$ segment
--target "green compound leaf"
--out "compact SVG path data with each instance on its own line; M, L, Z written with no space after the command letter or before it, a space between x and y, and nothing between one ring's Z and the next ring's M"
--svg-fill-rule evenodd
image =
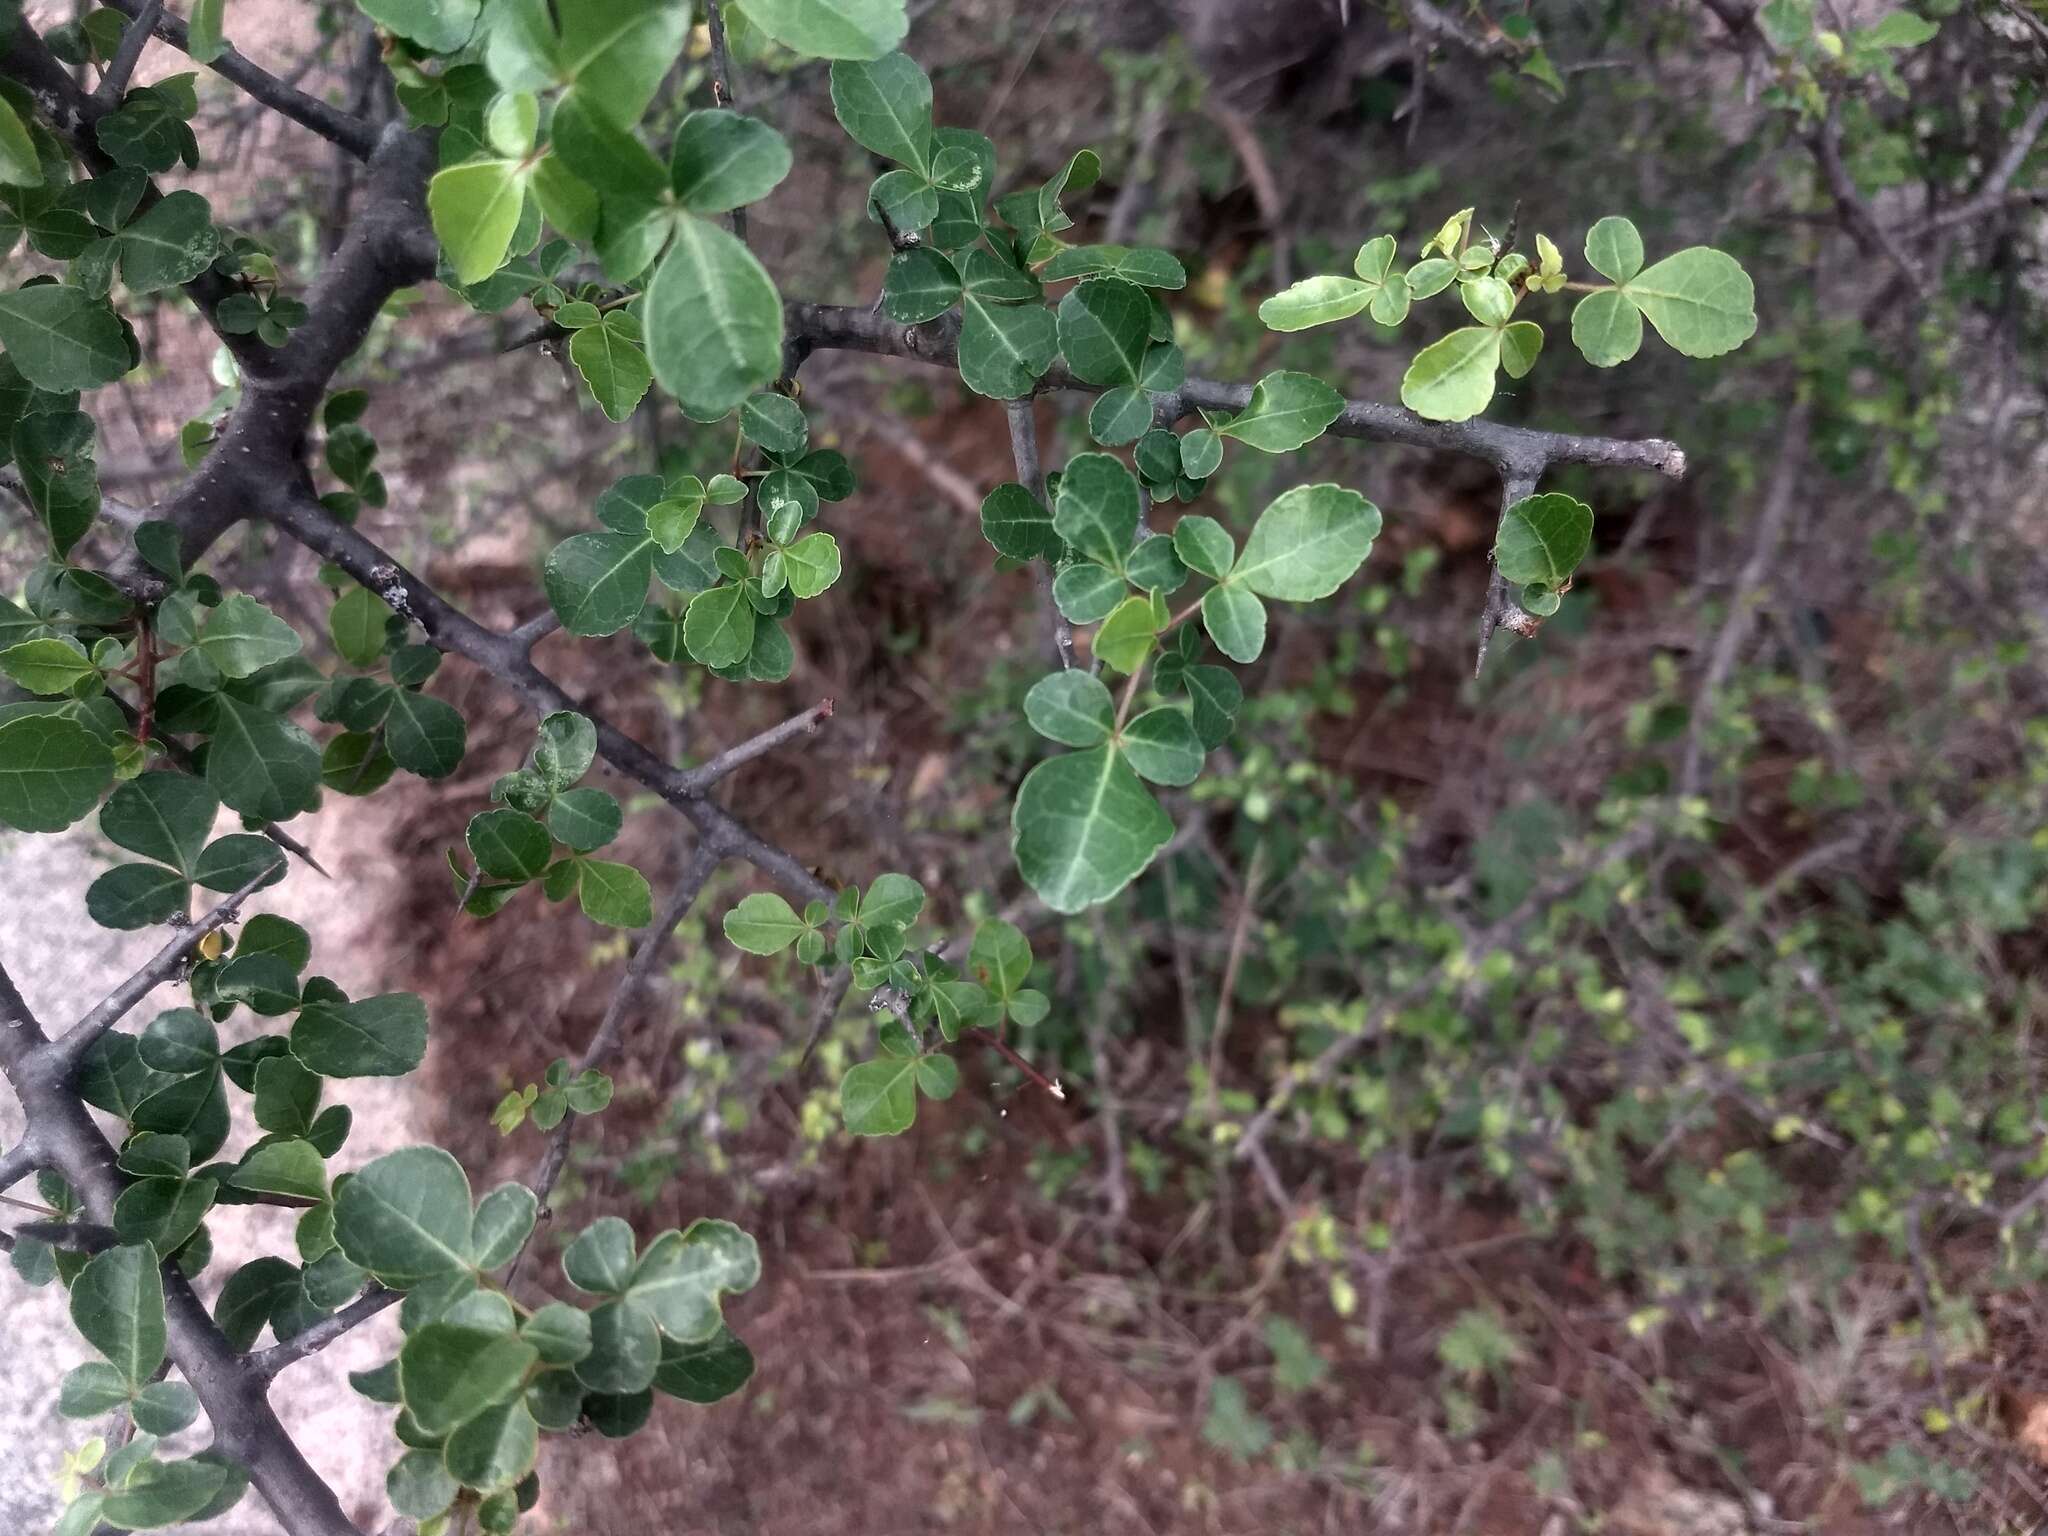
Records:
M302 1009L291 1030L291 1054L310 1070L327 1077L402 1076L417 1067L424 1056L428 1027L425 1003L413 993L390 993L346 1003L315 1002Z
M649 389L653 377L637 321L621 310L605 314L600 323L577 330L570 340L569 357L609 420L620 422L630 417Z
M451 1434L442 1457L449 1473L465 1486L487 1494L514 1487L531 1471L537 1454L538 1434L537 1424L521 1398L485 1410Z
M1019 483L1011 482L996 486L985 499L980 509L981 529L987 541L1002 556L1021 561L1036 558L1056 558L1061 547L1052 515L1031 491Z
M1335 389L1321 380L1303 373L1277 371L1260 378L1245 409L1228 420L1214 425L1214 431L1268 453L1292 452L1319 437L1342 412L1344 401Z
M808 441L808 426L801 408L794 400L775 392L762 392L749 398L740 408L740 427L746 437L784 462L803 454Z
M820 531L809 535L782 550L786 578L790 591L799 599L811 599L820 595L837 580L841 569L841 555L836 541L831 534Z
M461 1485L446 1471L439 1454L430 1450L409 1450L391 1469L386 1478L387 1496L397 1513L416 1521L424 1521L441 1514L453 1501Z
M1094 635L1091 646L1094 656L1111 669L1126 676L1137 672L1152 649L1161 623L1161 612L1149 597L1133 596L1122 601L1108 616Z
M1242 688L1233 674L1226 669L1211 665L1197 665L1186 668L1183 681L1192 703L1192 723L1197 737L1206 749L1214 749L1228 739L1243 700Z
M969 291L962 298L962 328L958 344L959 365L963 381L978 394L997 399L1014 399L1025 395L1050 366L1058 351L1057 327L1053 312L1036 303L1004 304L995 302Z
M634 622L646 604L649 577L653 574L654 550L650 539L638 534L607 532L577 534L557 545L543 568L543 586L552 607L569 633L593 637L612 634Z
M1033 769L1022 784L1013 811L1012 849L1021 874L1055 911L1074 913L1113 897L1145 868L1172 835L1172 823L1121 756L1107 745L1046 760Z
M588 1314L579 1308L563 1302L552 1302L540 1308L522 1327L521 1336L536 1347L542 1361L551 1365L573 1365L588 1355L592 1347L592 1332Z
M310 1143L299 1139L286 1139L267 1143L251 1150L228 1182L235 1188L303 1197L317 1201L325 1198L328 1192L324 1161Z
M196 278L217 260L222 248L222 237L212 224L209 204L197 193L181 190L168 194L137 219L120 230L119 242L122 279L132 292L140 294L172 288Z
M1091 453L1074 456L1063 471L1055 500L1054 527L1060 538L1085 557L1105 567L1120 569L1135 537L1140 515L1139 484L1122 462L1109 454Z
M239 679L298 654L303 645L297 631L258 601L239 592L228 597L212 610L199 632L195 646L225 677Z
M1644 250L1640 234L1630 220L1618 216L1608 216L1597 221L1588 232L1584 248L1587 261L1595 270L1616 284L1626 284L1643 268Z
M758 955L776 954L789 947L806 929L806 925L784 898L773 893L755 893L746 897L723 917L723 928L728 940L744 951Z
M1076 624L1092 623L1104 619L1125 595L1127 583L1117 572L1091 563L1080 562L1067 566L1056 574L1053 590L1056 604L1064 617Z
M428 206L433 228L460 283L466 286L485 281L504 264L522 218L530 173L517 160L484 159L449 167L434 175L428 189Z
M432 1322L411 1333L399 1355L399 1382L403 1403L420 1429L430 1435L444 1435L518 1392L527 1371L538 1361L538 1350L514 1334L490 1332L443 1322Z
M100 811L100 831L117 846L192 876L219 809L219 800L198 780L185 773L162 771L146 773L118 787Z
M721 1329L720 1296L750 1290L760 1278L760 1259L754 1238L733 1224L719 1220L697 1220L682 1232L671 1230L658 1235L641 1255L625 1295L628 1302L645 1309L665 1336L682 1344L710 1340Z
M1597 367L1611 367L1632 359L1640 348L1643 334L1642 313L1620 289L1603 289L1585 296L1574 308L1571 323L1572 340L1587 361Z
M82 1336L107 1359L129 1384L138 1387L150 1379L164 1360L166 1344L163 1289L157 1254L145 1244L114 1247L94 1256L82 1267L72 1285L69 1304L72 1320Z
M21 715L0 725L0 823L28 832L57 832L89 813L114 778L114 759L106 742L75 720L55 715Z
M1118 738L1128 764L1143 778L1155 784L1181 787L1192 783L1199 776L1206 751L1193 726L1188 712L1174 707L1160 707L1131 719Z
M898 253L891 259L883 285L884 308L891 319L908 324L921 323L936 318L960 300L961 284L957 270L946 256L928 246L919 246Z
M622 1294L631 1281L635 1258L635 1244L631 1226L619 1217L603 1217L589 1224L568 1247L562 1259L563 1274L578 1288L593 1294L616 1296Z
M1364 311L1377 291L1379 285L1351 278L1327 275L1305 278L1259 304L1258 317L1273 331L1293 332L1344 319Z
M690 113L678 130L671 153L670 180L681 206L695 213L718 213L753 203L768 195L787 176L792 164L791 152L780 134L768 124L726 109L709 109Z
M1114 726L1115 702L1107 686L1092 674L1080 669L1065 669L1042 678L1029 690L1024 701L1025 716L1035 731L1058 743L1077 748L1091 748L1107 740Z
M1227 529L1214 519L1200 514L1189 514L1176 523L1172 536L1175 550L1187 568L1220 582L1229 575L1237 557L1235 542Z
M229 808L265 820L282 821L314 806L320 779L320 750L302 728L280 716L223 693L214 699L213 733L206 759L207 784Z
M389 1287L408 1289L471 1269L471 1186L454 1157L440 1148L419 1146L401 1149L370 1162L342 1185L334 1199L334 1238L346 1255Z
M200 1515L232 1491L238 1499L242 1486L239 1473L209 1453L173 1462L143 1460L119 1488L105 1493L98 1518L107 1525L130 1530L151 1529L178 1524Z
M1498 570L1507 581L1558 586L1568 579L1589 550L1593 521L1592 509L1576 498L1561 492L1549 492L1525 498L1507 509L1502 518L1494 553Z
M1257 660L1263 649L1268 617L1258 597L1238 585L1226 584L1214 588L1203 596L1200 610L1205 630L1217 647L1233 660L1246 664Z
M111 308L69 284L39 283L0 295L0 346L22 376L39 389L58 394L94 389L117 380L129 370L131 358L122 324Z
M1150 400L1144 391L1134 386L1120 386L1098 397L1089 410L1088 422L1090 437L1106 446L1119 446L1135 442L1152 426L1153 410Z
M481 0L358 0L360 9L376 23L434 53L453 52L470 40L481 9Z
M1370 552L1383 520L1377 507L1355 492L1330 483L1293 488L1274 500L1261 515L1229 576L1231 582L1263 596L1292 601L1311 601L1331 594L1358 569Z
M622 825L622 809L617 799L608 792L594 788L578 788L561 793L547 809L547 827L550 834L576 852L587 853L605 845L616 837Z
M1180 437L1179 446L1182 474L1196 480L1205 480L1220 467L1223 455L1222 442L1217 433L1207 428L1197 428Z
M385 746L398 766L422 778L437 779L451 774L460 764L466 745L466 725L460 712L445 702L409 688L393 690L385 726Z
M1149 343L1151 301L1142 288L1119 279L1106 278L1081 282L1062 299L1057 310L1057 340L1071 372L1083 382L1101 386L1134 386L1138 384Z
M877 60L901 43L909 28L904 0L750 0L745 12L749 21L776 40L800 53L816 57L846 60Z
M1703 359L1720 356L1741 346L1757 329L1752 281L1739 263L1725 253L1698 245L1676 253L1639 272L1622 290L1669 345L1686 356Z
M741 584L728 584L697 594L686 609L683 630L684 645L692 658L707 667L729 667L745 661L751 651L758 617Z
M42 186L45 178L34 141L11 103L0 101L0 184L32 188Z
M579 858L577 891L580 907L585 916L604 925L621 928L640 928L653 921L651 891L644 876L632 866L616 862Z
M549 864L553 846L548 831L528 815L507 808L478 813L469 823L465 836L466 845L481 872L494 879L521 882L536 878Z
M650 357L656 377L695 419L715 420L774 379L781 367L783 316L781 300L771 279L745 245L725 230L699 217L678 218L673 241L646 290L644 319Z
M863 147L888 160L924 173L930 169L933 134L933 110L931 84L922 69L904 53L892 52L884 56L852 55L831 66L830 87L835 114L847 134ZM868 57L874 62L857 62Z
M926 894L921 884L907 875L887 871L875 879L862 900L859 913L862 923L871 930L878 925L888 924L907 929L923 910Z
M223 35L225 0L194 0L188 22L186 52L195 63L209 64L222 53L227 46Z
M1031 968L1032 956L1028 939L1015 925L1000 919L989 919L977 927L968 960L968 973L981 979L998 999L1007 999L1023 985Z
M916 1119L916 1058L883 1058L849 1068L841 1082L841 1107L847 1131L859 1136L897 1135L909 1129Z
M679 1345L665 1339L654 1383L656 1389L685 1401L701 1404L715 1403L737 1392L752 1376L755 1360L745 1344L728 1330L723 1328L709 1340L699 1344Z
M1454 331L1417 353L1403 377L1401 401L1420 416L1439 421L1463 421L1481 413L1493 397L1502 348L1502 332L1490 326L1472 326Z

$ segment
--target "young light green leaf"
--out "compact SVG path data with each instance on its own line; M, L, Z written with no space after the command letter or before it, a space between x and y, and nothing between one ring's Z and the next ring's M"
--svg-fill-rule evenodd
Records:
M907 875L895 872L884 872L873 881L861 901L860 918L863 924L871 929L878 925L890 925L907 929L923 910L926 894L921 884Z
M618 928L641 928L653 921L651 890L644 876L632 866L618 862L579 858L578 901L584 915L599 923Z
M1497 568L1506 580L1519 583L1537 582L1554 588L1568 579L1589 550L1593 521L1592 511L1586 504L1563 492L1550 492L1527 497L1507 509L1502 518L1494 551Z
M977 927L968 958L968 973L982 979L996 998L1007 999L1023 985L1031 968L1032 956L1029 941L1016 926L1000 919L989 919Z
M470 40L481 9L481 0L358 0L359 8L374 21L432 53L454 52Z
M904 0L749 0L746 10L747 19L771 37L798 52L816 57L843 60L877 60L901 43L909 28Z
M1739 347L1755 333L1757 327L1752 280L1734 258L1712 248L1697 245L1665 258L1633 277L1621 290L1671 347L1689 357L1715 358Z
M186 54L196 63L209 64L225 50L226 44L223 35L225 0L194 0L187 24Z
M1643 268L1644 250L1640 235L1631 221L1620 216L1607 216L1596 222L1588 232L1584 248L1587 261L1597 271L1614 283L1626 284Z
M0 184L32 188L43 186L44 174L34 141L11 103L0 98Z
M1583 297L1572 311L1571 338L1587 361L1597 367L1611 367L1632 359L1640 348L1643 332L1642 313L1621 289L1600 289Z
M1231 582L1263 596L1292 601L1311 601L1331 594L1357 570L1369 553L1383 521L1378 508L1356 492L1331 484L1295 487L1274 500L1261 515L1229 576Z
M1401 401L1417 414L1432 420L1461 421L1480 414L1493 397L1502 344L1502 332L1490 326L1471 326L1454 331L1417 353L1403 377Z
M25 641L0 652L0 672L31 693L48 696L69 694L78 684L99 674L83 646L68 637L53 636Z
M1019 871L1053 910L1070 914L1110 899L1142 871L1172 836L1172 823L1119 753L1107 745L1050 759L1036 766L1022 783L1012 814L1012 847Z
M1377 284L1339 276L1324 275L1305 278L1262 302L1258 308L1258 316L1271 330L1283 332L1297 331L1351 317L1365 309L1377 291Z
M771 279L745 245L723 229L699 217L678 218L673 242L647 289L644 312L649 353L655 375L694 418L715 420L772 380L781 369L783 306Z
M839 548L832 535L819 530L782 549L786 578L791 592L800 599L815 598L831 586L840 574L841 560Z
M1092 653L1108 668L1125 675L1135 673L1153 648L1160 623L1160 612L1149 597L1132 596L1119 603L1098 628L1091 643Z
M315 1148L302 1139L287 1138L265 1143L250 1150L228 1182L234 1188L302 1197L316 1201L326 1198L327 1184L324 1162Z
M503 265L521 220L530 173L517 160L483 159L449 167L435 174L428 188L428 207L434 229L461 285L483 282Z

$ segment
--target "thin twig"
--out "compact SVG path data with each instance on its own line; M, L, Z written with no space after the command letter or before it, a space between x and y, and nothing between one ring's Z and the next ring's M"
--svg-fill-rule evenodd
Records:
M1042 506L1047 506L1046 482L1040 455L1033 402L1028 397L1004 402L1018 480ZM1058 607L1053 594L1053 568L1049 559L1033 562L1036 582L1049 619L1051 641L1055 657L1063 669L1074 666L1074 639L1072 625Z
M374 1285L341 1310L313 1324L291 1338L249 1357L249 1366L265 1384L289 1366L313 1355L402 1299L402 1292Z
M721 859L717 849L701 840L693 851L686 868L653 924L642 932L639 943L615 987L599 1026L575 1067L578 1074L601 1067L618 1047L630 1004L653 971L671 933L686 914ZM571 1109L553 1131L529 1184L545 1214L548 1199L565 1163L569 1142L579 1115Z
M706 24L709 38L712 73L711 80L714 102L719 107L737 109L738 101L733 88L733 76L727 45L726 33L720 0L706 0ZM744 244L748 238L745 210L735 206L728 214L730 230Z
M161 949L149 962L117 987L51 1046L56 1061L73 1068L94 1042L159 985L171 978L209 935L235 920L243 903L282 873L286 862L282 857L227 897Z
M163 0L145 0L141 10L133 16L123 31L115 53L94 93L94 101L103 109L111 109L121 101L163 9Z
M827 697L796 715L719 754L683 776L690 792L702 793L737 769L757 759L797 736L815 734L819 722L834 715L834 701Z

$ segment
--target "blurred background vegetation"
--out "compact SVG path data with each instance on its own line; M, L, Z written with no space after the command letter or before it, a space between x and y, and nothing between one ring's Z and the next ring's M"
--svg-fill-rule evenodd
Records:
M1406 251L1467 204L1490 234L1577 244L1599 215L1627 214L1655 252L1711 241L1749 267L1763 323L1753 344L1709 363L1657 348L1610 374L1562 354L1492 405L1503 421L1683 443L1686 479L1557 473L1597 511L1594 552L1558 617L1471 669L1499 487L1484 464L1329 440L1296 463L1236 454L1201 508L1239 527L1284 485L1328 477L1376 500L1387 528L1361 578L1330 602L1277 617L1237 734L1176 816L1177 844L1116 907L1069 921L1024 907L1052 1014L1016 1044L1066 1095L1048 1097L994 1054L963 1059L965 1090L896 1142L848 1143L833 1104L838 1073L872 1052L869 1016L826 1017L795 965L740 957L715 930L742 877L703 904L571 1173L579 1215L725 1213L761 1236L768 1278L734 1313L762 1366L747 1394L612 1447L556 1453L549 1504L574 1530L813 1531L2024 1532L2048 1516L2048 1102L2043 912L2048 903L2048 490L2044 490L2048 8L2026 0L1210 0L925 0L910 37L947 120L991 133L1015 182L1041 181L1084 145L1103 157L1080 235L1173 248L1191 272L1175 317L1193 372L1239 380L1287 365L1387 401L1418 341L1355 324L1281 338L1256 321L1259 299L1391 232ZM546 640L546 665L655 743L724 742L830 694L832 728L738 784L734 808L839 882L905 869L950 923L1013 900L1006 806L1034 751L1017 706L1042 667L1042 618L1027 574L991 575L974 512L1009 469L1004 413L937 369L835 354L804 370L813 430L857 460L862 489L833 514L848 576L807 611L788 683L744 690L649 663L636 641ZM729 450L672 412L608 424L547 347L503 352L532 314L477 315L439 289L395 306L356 365L391 495L365 528L483 618L529 617L539 557L620 474ZM455 664L436 685L471 716L469 781L320 833L379 851L385 976L435 1004L424 1129L485 1174L522 1168L535 1131L498 1135L491 1107L588 1034L621 947L547 911L456 923L442 853L531 728ZM791 298L871 303L889 247L859 206L873 169L833 122L823 76L737 35L738 97L798 150L792 180L749 216L753 245ZM353 166L219 93L205 107L234 145L203 190L303 276L347 217ZM167 303L123 411L102 416L101 482L144 505L179 473L178 431L210 401L203 335ZM377 46L349 5L236 3L238 44L360 104L388 92ZM247 588L323 633L315 573L255 532L226 556ZM1086 441L1072 400L1039 407L1052 463ZM702 39L661 111L703 100ZM646 817L628 823L657 885L668 852ZM13 515L0 559L27 562L35 536Z

